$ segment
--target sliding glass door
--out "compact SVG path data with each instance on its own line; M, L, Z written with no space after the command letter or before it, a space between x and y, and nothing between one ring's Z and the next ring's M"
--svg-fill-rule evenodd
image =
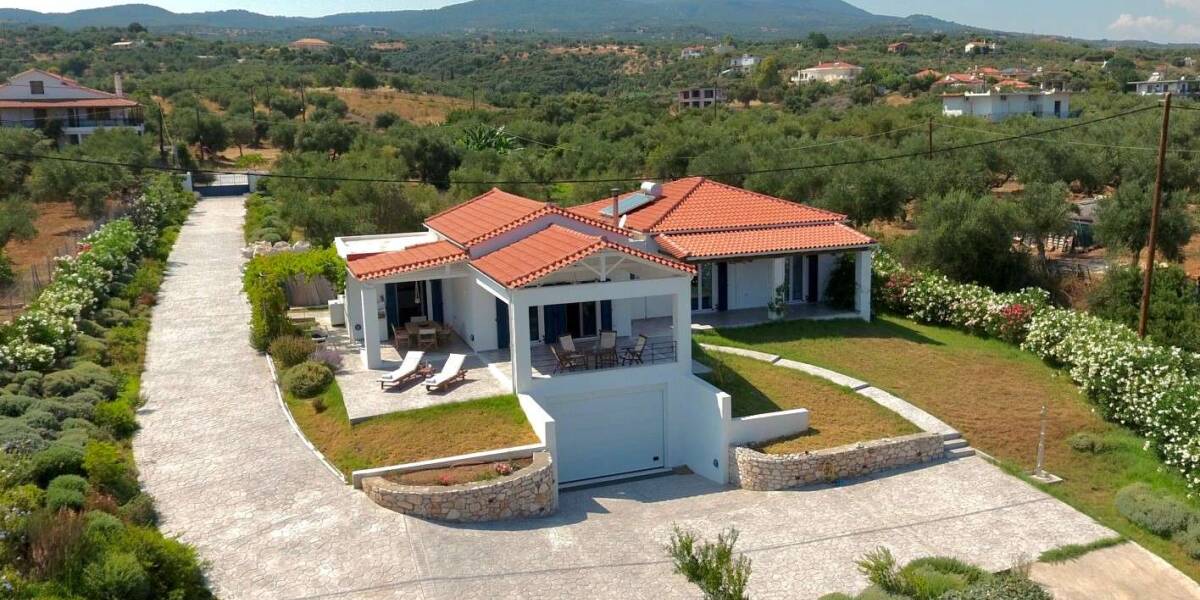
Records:
M716 288L717 284L716 265L712 263L699 264L697 276L692 280L691 307L692 311L711 311L716 309Z

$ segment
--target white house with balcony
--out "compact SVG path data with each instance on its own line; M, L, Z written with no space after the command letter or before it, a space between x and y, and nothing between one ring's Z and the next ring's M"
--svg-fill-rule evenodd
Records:
M840 61L821 63L812 67L799 70L796 75L791 78L792 83L798 84L802 83L821 82L832 83L843 82L854 82L864 71L863 67Z
M1169 79L1159 72L1154 72L1146 81L1139 81L1129 82L1128 85L1133 86L1136 95L1164 95L1168 93L1178 96L1193 96L1200 95L1200 78L1194 78L1190 80L1184 75L1176 79Z
M1028 115L1040 118L1067 118L1070 113L1070 92L1058 90L1039 90L1027 85L1028 89L996 87L980 92L969 91L942 95L943 115L952 117L973 116L997 122L1013 116Z
M385 370L382 350L405 331L405 323L433 321L450 330L474 352L492 358L493 367L511 373L511 388L526 402L540 406L556 423L555 459L562 484L687 466L702 476L724 483L729 439L729 397L692 374L691 333L694 325L765 321L776 290L784 298L777 317L869 318L872 240L846 226L844 216L700 178L690 178L662 184L646 183L638 190L569 209L494 190L426 219L424 231L397 234L341 237L334 244L348 265L343 316L367 369ZM852 307L834 308L823 305L823 294L839 258L853 255L856 287ZM579 349L592 348L606 336L616 340L617 360L602 361L600 353L575 364L563 364L564 336Z
M107 92L86 87L66 77L38 69L31 69L13 76L5 83L0 85L0 125L7 127L19 127L39 129L56 135L60 145L77 144L84 138L102 128L130 128L140 134L144 133L142 108L138 102L124 97L121 74L114 75L114 93Z

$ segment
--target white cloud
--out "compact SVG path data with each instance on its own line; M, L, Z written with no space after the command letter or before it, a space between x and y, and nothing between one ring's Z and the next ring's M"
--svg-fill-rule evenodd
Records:
M1124 36L1150 39L1156 41L1185 42L1193 42L1200 41L1200 25L1177 22L1170 18L1149 15L1137 16L1127 13L1123 13L1112 23L1108 26L1109 30L1119 33ZM1186 4L1200 8L1200 0L1165 0L1168 4L1173 3L1182 6Z
M1200 13L1200 0L1164 0L1164 4L1168 7L1179 8L1192 12Z

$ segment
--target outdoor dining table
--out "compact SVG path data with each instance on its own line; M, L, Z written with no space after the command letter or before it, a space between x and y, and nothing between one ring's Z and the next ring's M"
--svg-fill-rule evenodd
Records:
M444 328L440 323L435 321L415 322L410 321L404 324L405 330L409 339L409 343L411 347L415 347L418 334L421 329L433 329L439 339L443 334Z

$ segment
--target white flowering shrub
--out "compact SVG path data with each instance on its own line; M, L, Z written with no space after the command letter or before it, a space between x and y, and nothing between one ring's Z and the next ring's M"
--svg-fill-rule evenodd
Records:
M1129 428L1150 439L1164 462L1181 470L1192 488L1200 489L1200 355L1142 340L1126 327L1080 311L1050 307L1046 291L1029 289L1014 293L997 293L979 286L956 283L940 275L908 270L882 252L875 262L875 299L881 307L925 323L953 326L976 334L1002 338L1065 370L1108 419Z

